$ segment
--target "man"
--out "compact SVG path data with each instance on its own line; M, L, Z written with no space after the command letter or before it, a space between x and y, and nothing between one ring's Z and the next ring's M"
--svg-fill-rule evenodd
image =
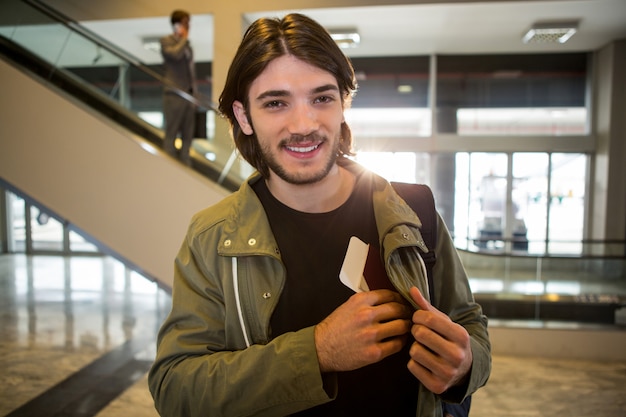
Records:
M459 402L486 382L490 371L490 346L483 312L473 300L467 278L445 226L439 218L435 289L439 310L429 304L426 274L417 247L424 249L417 217L386 181L350 161L352 138L343 115L356 88L354 72L348 59L319 24L301 14L291 14L281 19L259 19L248 29L232 63L220 101L220 108L232 125L234 139L240 154L258 170L233 195L195 215L176 260L172 310L159 334L157 357L148 379L156 407L163 416L285 416L441 416L441 400ZM339 274L352 235L371 246L364 271L370 291L356 292L340 282Z
M167 153L175 157L177 153L175 146L175 141L179 134L182 141L182 145L179 154L182 161L188 165L190 164L189 152L194 133L195 105L180 95L180 91L192 95L196 92L195 71L195 65L193 57L193 52L188 39L190 23L190 16L188 12L181 10L175 10L171 15L170 19L173 29L173 33L160 39L161 51L164 60L165 76L169 84L164 87L163 108L165 132L163 148Z

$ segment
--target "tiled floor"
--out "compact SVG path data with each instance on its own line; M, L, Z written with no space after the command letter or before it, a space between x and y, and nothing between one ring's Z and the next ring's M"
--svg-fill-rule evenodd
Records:
M474 417L552 417L556 416L581 417L626 417L626 363L611 363L530 358L501 357L497 356L493 358L493 371L489 383L474 395L470 415ZM144 377L101 412L97 417L117 417L123 415L132 415L138 417L158 417L158 413L152 408L152 400L147 389L147 381Z
M169 309L169 295L141 276L124 268L121 264L111 258L89 257L16 256L2 255L0 259L0 340L0 415L79 415L78 410L91 410L93 415L144 375L154 356L154 338L160 322Z
M146 371L154 355L154 337L159 324L169 309L169 296L153 284L109 258L87 257L64 258L44 256L0 255L0 416L112 416L157 417L147 388ZM487 385L474 396L471 415L479 417L525 416L626 416L626 363L494 356L492 377Z

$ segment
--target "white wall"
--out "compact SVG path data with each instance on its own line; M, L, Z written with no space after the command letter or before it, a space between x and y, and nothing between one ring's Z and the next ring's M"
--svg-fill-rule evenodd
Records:
M171 286L174 258L182 241L191 215L197 211L218 201L228 194L226 190L156 150L152 154L140 146L146 142L58 92L52 90L19 71L5 61L0 60L0 78L3 84L0 99L0 177L64 218L137 266L144 272L167 286Z

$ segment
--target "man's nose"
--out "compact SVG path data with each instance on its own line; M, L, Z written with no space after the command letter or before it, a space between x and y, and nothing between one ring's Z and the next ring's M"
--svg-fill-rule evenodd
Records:
M290 119L288 129L291 134L307 135L317 130L319 126L318 118L314 109L310 105L303 104L294 106Z

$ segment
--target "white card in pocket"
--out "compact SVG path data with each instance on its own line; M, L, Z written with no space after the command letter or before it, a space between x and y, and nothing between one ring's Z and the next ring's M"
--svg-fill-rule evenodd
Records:
M369 291L369 289L363 274L369 250L369 245L365 243L358 238L354 236L350 239L348 247L340 273L340 281L355 292Z

